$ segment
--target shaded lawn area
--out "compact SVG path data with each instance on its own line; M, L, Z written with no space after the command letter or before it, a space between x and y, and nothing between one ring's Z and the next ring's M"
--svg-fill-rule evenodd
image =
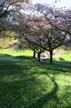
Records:
M5 60L6 61L2 60L0 62L0 108L71 108L71 67L67 66L59 65L55 64L51 65L52 64L46 64L38 62L35 60L31 58L27 57L19 57L21 56L15 57L9 56L9 57L14 59L12 61L8 60L9 61ZM9 55L4 55L7 56ZM22 59L24 60L21 60Z

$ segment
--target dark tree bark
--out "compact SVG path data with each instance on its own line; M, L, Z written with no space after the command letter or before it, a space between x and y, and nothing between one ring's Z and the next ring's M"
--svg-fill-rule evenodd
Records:
M39 62L40 60L41 52L38 52L37 56L38 60Z
M33 50L33 58L36 58L36 52L37 51Z
M53 51L52 50L48 51L50 52L50 63L53 63Z

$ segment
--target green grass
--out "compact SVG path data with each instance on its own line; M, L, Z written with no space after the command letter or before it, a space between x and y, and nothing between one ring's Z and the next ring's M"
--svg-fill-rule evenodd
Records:
M7 49L0 49L0 54L6 54L14 56L30 56L31 57L33 52L29 49L27 50L19 50Z
M55 58L55 60L60 61L66 61L71 62L71 50L69 51L60 50L60 51L62 54L58 57Z
M66 61L70 61L71 63L71 51L70 51L68 52L67 52L63 54L62 53L62 58Z
M25 53L23 51L13 52L15 51L11 52L9 49L8 52L9 53L5 52L1 52L1 54L4 54L3 56L1 55L1 57L8 57L13 59L12 61L10 60L0 60L0 108L71 108L71 67L62 65L52 64L46 64L38 62L30 57L25 57ZM11 55L4 55L6 54L4 53L9 54ZM24 56L21 55L23 55L24 53Z

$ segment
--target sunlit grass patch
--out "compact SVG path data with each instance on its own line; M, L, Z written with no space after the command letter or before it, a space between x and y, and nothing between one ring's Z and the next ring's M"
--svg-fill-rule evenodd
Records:
M61 51L59 52L63 51L62 52L60 55L60 56L55 57L54 60L65 62L66 61L71 62L71 50L67 51L63 50L59 50Z
M27 49L22 50L18 50L8 49L0 49L0 54L7 54L13 56L32 56L32 52L33 54L32 50L29 49L25 50Z

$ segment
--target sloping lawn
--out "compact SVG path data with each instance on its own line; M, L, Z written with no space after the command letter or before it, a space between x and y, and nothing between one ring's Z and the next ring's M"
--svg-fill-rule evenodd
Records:
M62 50L62 55L61 53L60 57L58 57L54 58L58 61L64 61L71 62L71 49L70 51L66 51Z
M26 52L24 53L20 51L16 52L15 52L11 50L7 50L7 52L4 51L4 49L1 53L0 58L0 108L71 108L71 67L69 66L60 65L56 64L45 64L40 62L36 62L38 61L31 58L31 57L32 52L27 51L27 55L29 55L25 58ZM21 55L25 54L24 56ZM27 57L29 56L30 55L30 57Z
M24 56L22 55L27 56L32 56L33 53L30 49L26 50L19 50L7 49L0 49L0 54L6 54L14 56Z

